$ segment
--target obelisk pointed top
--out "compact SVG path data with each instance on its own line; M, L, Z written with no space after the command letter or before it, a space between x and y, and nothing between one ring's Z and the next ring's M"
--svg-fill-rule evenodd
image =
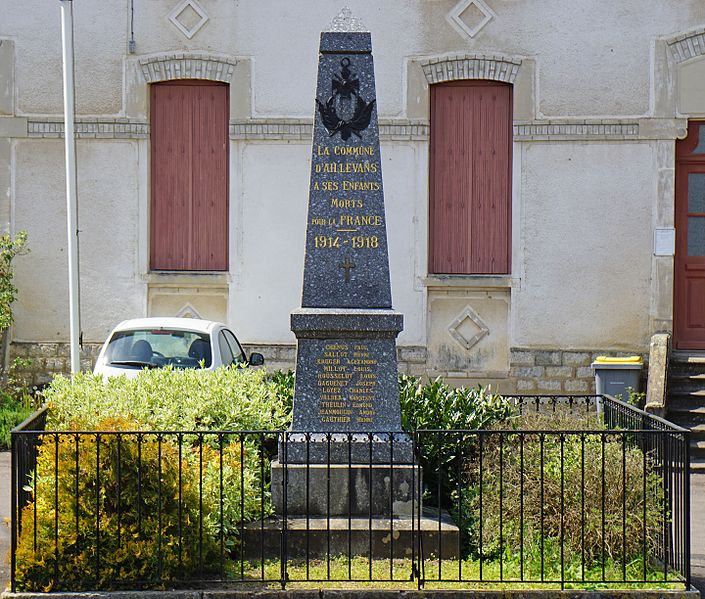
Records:
M349 7L344 7L341 11L332 21L327 31L332 32L368 32L369 30L365 26L361 19L354 16Z

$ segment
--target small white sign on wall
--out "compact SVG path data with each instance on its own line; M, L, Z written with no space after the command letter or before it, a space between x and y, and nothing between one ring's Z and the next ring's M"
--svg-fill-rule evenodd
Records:
M673 256L675 252L675 228L656 228L654 235L654 256Z

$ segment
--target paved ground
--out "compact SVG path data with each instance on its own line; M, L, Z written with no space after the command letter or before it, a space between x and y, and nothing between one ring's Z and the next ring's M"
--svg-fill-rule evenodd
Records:
M692 526L691 535L693 583L705 598L705 473L692 475L691 492L692 517L691 522ZM0 589L4 589L9 581L10 576L9 567L10 534L9 518L10 512L10 452L0 452L0 580Z
M691 561L693 584L701 591L701 596L705 597L705 473L691 474Z

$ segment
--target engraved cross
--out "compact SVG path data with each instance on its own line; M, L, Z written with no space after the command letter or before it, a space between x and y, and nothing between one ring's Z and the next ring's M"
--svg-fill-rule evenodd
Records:
M344 269L344 279L347 284L350 279L350 270L356 267L355 263L350 260L349 257L346 257L344 262L339 263L338 267Z

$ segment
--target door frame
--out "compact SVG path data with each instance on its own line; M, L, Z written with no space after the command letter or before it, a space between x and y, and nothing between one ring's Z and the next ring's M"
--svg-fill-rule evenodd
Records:
M688 209L688 176L693 173L705 173L705 153L692 154L705 130L705 121L689 121L688 136L682 140L677 140L675 148L674 207L674 219L676 235L676 245L674 258L673 301L673 345L675 349L696 350L705 350L705 332L702 340L693 340L688 338L686 322L687 314L687 297L688 272L702 272L702 277L705 278L705 256L688 257L687 252L687 240L688 218L691 214ZM705 292L701 300L705 303Z

